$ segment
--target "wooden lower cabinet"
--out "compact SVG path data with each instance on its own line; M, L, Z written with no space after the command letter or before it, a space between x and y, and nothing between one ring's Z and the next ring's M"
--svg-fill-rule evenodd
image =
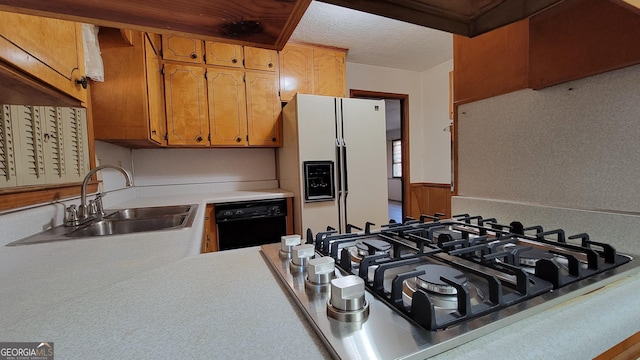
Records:
M409 216L418 219L422 214L432 216L437 213L445 214L444 218L449 218L452 216L451 211L451 184L425 183L412 183L410 186L410 211Z
M209 204L206 206L205 213L204 224L202 244L201 253L213 252L218 251L217 234L217 229L215 219L215 204Z

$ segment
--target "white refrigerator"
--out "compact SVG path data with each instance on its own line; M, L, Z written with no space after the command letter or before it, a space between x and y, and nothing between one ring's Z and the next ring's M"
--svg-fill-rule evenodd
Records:
M307 229L311 229L314 235L330 226L341 233L346 233L348 224L364 229L366 222L374 223L373 229L389 222L388 207L385 107L384 100L356 99L297 94L283 109L283 146L278 149L278 173L280 188L294 192L294 231L305 239ZM351 232L360 232L355 227Z

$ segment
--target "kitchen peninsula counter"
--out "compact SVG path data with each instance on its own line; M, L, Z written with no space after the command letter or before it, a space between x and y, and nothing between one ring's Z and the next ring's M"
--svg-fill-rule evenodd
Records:
M269 268L257 247L202 254L193 253L201 239L204 205L223 198L229 201L250 200L261 194L247 193L218 197L189 195L167 194L161 199L150 196L127 199L115 207L160 205L198 203L200 207L192 228L177 230L12 247L0 246L0 319L0 341L54 341L56 359L117 358L276 359L324 359L329 354L307 321ZM591 358L639 330L640 304L635 300L640 277L635 275L527 318L444 353L435 358ZM272 190L266 196L287 197L288 193Z

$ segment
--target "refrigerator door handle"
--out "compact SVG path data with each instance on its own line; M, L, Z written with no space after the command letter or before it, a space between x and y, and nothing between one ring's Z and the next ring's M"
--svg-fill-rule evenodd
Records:
M344 169L344 184L345 200L348 193L348 174L347 169L348 171L347 160L347 149L346 144L343 144L343 148L342 155L343 157L342 162Z

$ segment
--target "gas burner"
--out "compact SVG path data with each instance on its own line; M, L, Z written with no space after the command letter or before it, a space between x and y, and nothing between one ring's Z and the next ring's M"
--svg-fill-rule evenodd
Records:
M371 255L390 254L392 246L387 242L382 240L374 239L366 239L361 241L357 241L355 247L350 249L352 261L359 263L365 255L366 256Z
M408 279L403 282L403 300L406 306L410 306L413 295L417 289L425 290L436 308L449 310L456 309L458 305L457 294L457 289L441 280L440 277L445 277L451 279L455 279L463 285L468 290L472 305L480 303L484 297L484 294L474 286L469 283L464 273L456 269L442 265L432 264L417 266L415 270L424 270L425 274L412 278Z
M530 249L532 250L525 251L519 254L519 264L523 266L534 267L539 260L542 259L554 260L557 257L548 252L537 249Z
M445 295L454 295L458 293L455 288L441 280L439 277L454 278L464 285L467 285L467 279L462 271L442 265L429 264L416 267L416 271L424 270L425 274L421 275L416 278L416 283L418 287L429 292Z

